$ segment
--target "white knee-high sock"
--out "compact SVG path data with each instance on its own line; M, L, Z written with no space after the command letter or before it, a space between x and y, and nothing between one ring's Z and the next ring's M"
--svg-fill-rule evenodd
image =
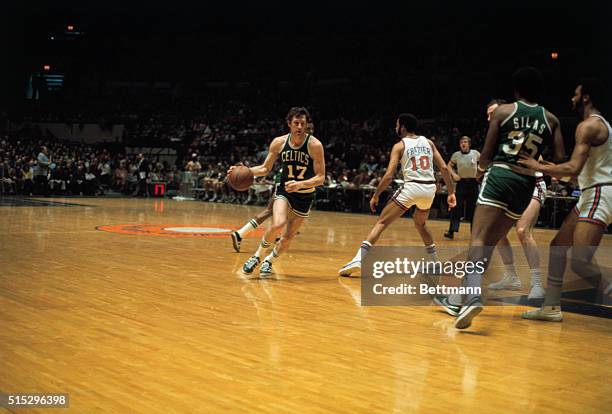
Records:
M256 220L252 219L251 219L239 230L237 231L241 239L242 238L246 236L246 235L258 227Z
M275 247L272 251L264 260L265 261L269 261L267 262L273 263L274 260L279 257L279 253L277 251L277 247Z
M266 242L265 238L262 238L262 239L258 248L254 256L260 258L264 250L264 249L268 249L271 245L270 243Z

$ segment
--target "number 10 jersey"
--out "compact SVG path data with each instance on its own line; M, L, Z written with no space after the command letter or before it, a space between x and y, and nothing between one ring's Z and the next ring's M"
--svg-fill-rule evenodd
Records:
M403 175L405 182L416 181L435 181L433 165L433 150L428 140L423 136L419 136L415 138L403 138L404 150L400 162Z

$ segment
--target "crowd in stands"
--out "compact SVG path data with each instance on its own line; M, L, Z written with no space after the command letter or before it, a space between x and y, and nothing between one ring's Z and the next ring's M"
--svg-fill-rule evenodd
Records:
M98 122L122 122L126 126L123 145L134 147L174 147L179 155L173 166L144 154L148 164L147 181L165 181L170 189L177 189L187 180L188 185L201 190L200 194L205 200L249 203L262 199L263 189L272 184L271 177L257 179L259 185L246 194L235 193L225 182L226 170L232 165L243 163L248 166L262 162L266 155L269 143L273 137L286 133L285 114L277 108L289 108L286 102L272 102L260 96L252 96L250 102L231 99L205 104L192 100L166 101L158 100L156 104L130 104L128 99L117 99L102 112L100 106L84 105L71 113L69 103L48 107L41 105L31 108L24 118L29 121ZM126 155L122 148L107 149L101 146L90 146L63 141L60 137L46 136L43 131L13 131L3 137L0 148L0 167L1 191L6 194L102 194L109 189L126 194L137 194L139 180L137 155ZM394 116L365 115L354 113L336 118L325 116L334 109L311 107L314 120L314 134L322 140L326 151L327 186L334 188L374 188L387 168L389 150L397 139L394 132ZM473 148L481 147L486 129L484 120L431 119L422 121L417 132L432 139L446 161L458 147L459 136L471 135ZM41 168L38 157L43 146L47 148L49 160L48 168ZM34 175L46 173L46 186L35 185ZM254 105L255 101L267 104Z
M100 146L78 144L51 137L33 137L23 132L16 134L4 134L0 140L0 195L38 195L42 196L55 195L83 195L87 196L102 195L110 189L128 195L138 195L139 161L137 156L114 153ZM166 162L153 161L147 165L148 180L167 182L170 188L178 188L180 181L180 173L177 167Z

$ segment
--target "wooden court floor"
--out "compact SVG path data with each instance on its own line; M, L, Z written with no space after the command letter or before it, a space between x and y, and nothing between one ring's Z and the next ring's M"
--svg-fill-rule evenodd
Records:
M269 280L245 277L239 269L257 245L258 238L245 239L242 253L234 253L228 237L167 237L159 228L206 228L239 227L260 208L188 201L87 198L61 200L86 206L38 206L0 207L0 392L62 392L71 394L69 409L12 409L13 413L229 413L431 413L435 412L514 413L609 413L612 406L612 320L566 312L563 324L530 322L521 319L522 306L487 307L470 331L455 331L452 319L434 307L360 307L360 280L338 278L335 271L348 260L375 221L375 216L314 211L290 251L275 264L276 275ZM409 244L419 240L410 219L403 219L391 227L378 244ZM429 222L439 246L467 244L468 226L464 226L452 243L441 238L448 222ZM537 229L536 237L542 244L550 240L554 231ZM98 226L118 226L132 235L99 230ZM527 287L526 267L518 266ZM610 235L603 242L611 245Z

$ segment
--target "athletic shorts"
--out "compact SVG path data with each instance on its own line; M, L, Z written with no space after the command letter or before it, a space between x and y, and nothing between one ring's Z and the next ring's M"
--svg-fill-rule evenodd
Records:
M429 210L435 197L436 191L436 184L425 184L410 182L405 182L402 187L397 190L390 200L405 210L410 209L414 204L420 210Z
M283 199L287 201L289 205L290 210L297 216L307 218L309 215L312 204L314 200L314 192L310 193L299 193L293 192L289 193L285 191L284 186L278 185L276 191L274 198L275 200L279 199Z
M496 165L494 165L489 168L484 177L478 198L477 204L490 206L502 209L506 216L514 220L518 220L521 216L531 201L536 183L535 177L517 173L508 168L506 168Z
M541 206L543 206L545 202L547 189L546 188L546 184L543 178L536 178L536 184L533 192L532 199L539 201Z
M599 185L583 190L575 207L574 210L578 217L578 221L590 222L596 224L606 227L612 222L612 185Z

